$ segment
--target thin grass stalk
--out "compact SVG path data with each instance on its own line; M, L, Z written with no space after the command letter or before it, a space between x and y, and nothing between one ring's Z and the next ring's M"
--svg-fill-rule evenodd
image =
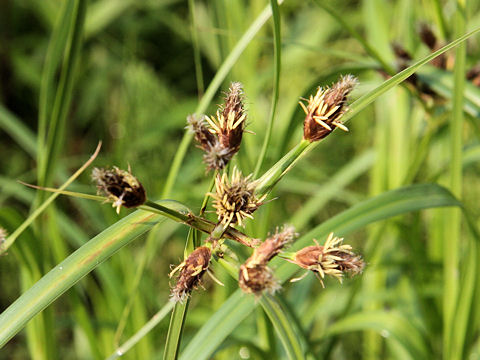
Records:
M202 65L201 58L201 54L199 42L197 25L196 16L195 4L195 0L188 0L191 23L191 32L192 42L194 57L195 71L195 75L197 87L197 92L200 99L203 96L204 90L204 83Z
M454 351L452 342L457 331L465 331L465 329L457 329L455 325L455 312L459 297L459 271L461 239L461 214L459 210L452 209L445 214L445 228L443 240L444 244L443 248L444 270L443 308L444 324L444 337L443 342L445 359L460 359L463 353ZM455 57L453 103L452 115L450 122L450 150L451 154L449 174L450 180L450 189L455 196L460 199L462 195L462 133L464 117L463 112L465 81L466 49L466 45L462 44L456 48ZM466 0L458 0L455 18L455 35L458 36L464 33L466 28Z
M337 12L333 6L327 1L323 0L315 0L316 4L323 9L328 13L341 25L343 29L347 30L362 46L367 53L369 55L378 62L381 66L387 73L391 75L395 74L395 70L381 55L370 43L345 20L345 16L343 16Z
M75 2L74 14L75 12L75 19L72 23L72 27L67 44L64 62L52 109L50 116L50 120L46 143L45 156L42 156L39 168L39 184L42 186L47 184L53 176L53 171L63 138L67 115L72 95L75 76L76 67L80 54L80 50L82 42L82 36L83 28L87 6L87 0L79 0ZM39 198L42 199L42 194ZM41 153L43 154L43 148Z
M174 303L172 302L167 302L147 323L130 338L113 352L106 360L113 360L118 358L122 356L136 344L141 340L163 320L168 313L173 309Z
M414 73L421 67L440 55L462 43L470 37L476 34L480 31L480 27L478 27L473 30L457 38L453 41L410 66L384 82L372 91L358 99L348 107L351 109L341 118L344 123L348 121L372 102L379 96L392 88L402 81L404 80Z
M274 36L274 73L273 92L271 108L269 119L266 132L260 154L253 174L253 178L257 177L259 173L271 140L271 136L279 95L281 66L281 34L280 30L281 22L279 8L277 0L270 0L270 2L272 13Z

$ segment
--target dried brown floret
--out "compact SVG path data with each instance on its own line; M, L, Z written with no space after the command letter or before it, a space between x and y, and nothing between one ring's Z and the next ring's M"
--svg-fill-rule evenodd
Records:
M223 225L236 224L243 225L243 221L246 217L253 218L252 213L262 205L266 195L259 198L255 195L256 183L251 180L252 174L244 178L238 169L234 168L231 180L230 182L226 173L222 175L218 174L215 180L216 192L208 194L214 199L214 206L219 220Z
M342 244L343 238L334 237L333 233L330 233L324 245L308 246L296 252L293 258L287 260L305 269L313 271L318 275L323 286L323 280L326 274L335 277L341 282L345 272L354 275L362 272L365 264L361 257L353 253L351 246Z
M337 127L348 132L348 128L341 123L341 118L347 110L346 105L346 99L357 83L357 79L351 75L344 76L330 88L325 88L319 87L315 96L310 97L306 106L301 102L300 103L306 115L304 122L304 138L312 142L317 141L327 136Z
M266 239L260 246L255 249L253 253L240 268L239 275L239 287L246 293L252 293L258 295L264 290L268 291L272 293L281 288L272 271L266 264L275 256L288 244L297 236L292 226L286 226L280 231L277 230L275 234Z
M199 117L195 115L188 115L187 120L188 125L187 128L195 135L195 140L199 143L199 147L206 151L211 147L215 145L218 141L214 134L211 131L206 121L206 117L207 116L203 115Z
M168 275L172 277L178 270L180 273L176 284L171 291L171 300L175 302L181 302L185 301L192 291L198 286L203 275L208 268L211 256L211 251L207 246L203 246L196 249L179 265Z
M265 265L275 256L288 244L297 236L293 227L291 226L285 226L280 232L277 228L277 232L268 238L261 244L255 249L251 257L245 263L248 267L252 267L256 265Z
M246 114L243 103L243 94L242 85L237 82L233 82L230 86L225 102L216 113L216 117L209 118L205 116L198 118L194 116L189 116L187 120L189 124L188 128L193 132L200 147L205 151L204 160L208 170L214 169L218 170L222 170L239 149L246 124Z
M216 118L207 119L217 135L220 143L224 148L228 148L232 153L232 157L239 150L246 123L246 114L243 103L243 92L242 85L238 82L233 82L230 86L224 105L217 111Z
M272 270L268 266L264 265L258 265L249 267L245 264L241 264L239 272L239 285L242 290L246 293L251 294L260 295L263 290L273 293L281 288L279 283L274 276Z
M146 196L145 191L141 183L128 171L122 170L114 166L112 169L94 168L92 172L92 179L96 182L98 193L107 196L107 198L113 202L112 206L116 208L118 214L122 206L129 208L140 206L146 201Z

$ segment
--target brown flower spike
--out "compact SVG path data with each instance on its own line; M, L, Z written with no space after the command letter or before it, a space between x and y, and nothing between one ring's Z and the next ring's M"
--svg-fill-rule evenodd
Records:
M249 257L245 263L240 266L239 275L239 287L246 293L251 293L258 295L264 290L268 291L272 293L280 289L280 285L273 275L273 271L267 266L268 262L274 257L288 244L297 236L292 226L286 226L281 232L277 232L272 236L265 240L259 247L255 249L251 257Z
M116 210L118 214L122 206L129 208L140 206L146 201L146 193L141 183L132 175L130 170L128 171L122 170L114 166L112 169L94 168L92 172L92 179L96 182L98 193L107 196L113 203L112 205Z
M216 193L208 193L214 200L214 206L219 220L223 225L236 224L243 225L243 221L246 217L253 218L252 213L258 209L262 205L266 195L259 198L255 194L256 183L251 180L252 174L244 178L238 169L234 167L231 180L230 182L226 173L222 175L218 174L215 180Z
M317 141L327 136L337 127L345 131L349 131L347 127L343 125L340 119L347 110L345 104L348 96L358 82L354 76L350 75L344 76L330 88L323 89L322 87L318 87L317 93L309 98L306 106L301 102L299 102L303 109L306 115L304 122L304 138L312 142Z
M171 277L179 270L181 271L176 284L171 291L171 300L175 302L184 302L190 294L198 285L203 275L208 268L211 256L211 251L207 246L203 246L196 249L188 256L186 260L176 267L168 276Z
M362 272L365 264L361 257L353 253L351 245L342 245L343 238L334 237L333 233L330 233L324 245L308 246L296 252L294 258L287 260L305 269L313 271L319 278L322 285L324 287L323 279L328 275L336 277L341 283L344 273L350 273L354 275ZM304 277L291 280L295 281Z
M230 160L238 151L240 147L246 123L246 114L243 103L243 94L242 85L237 82L233 82L230 86L225 102L216 113L216 117L209 118L205 116L198 118L194 116L187 117L188 127L194 134L196 140L201 148L205 151L204 160L208 170L214 169L219 170L223 169Z

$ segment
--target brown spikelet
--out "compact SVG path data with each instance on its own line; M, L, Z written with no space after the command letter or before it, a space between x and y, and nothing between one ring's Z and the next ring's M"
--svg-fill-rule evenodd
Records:
M115 166L111 169L99 168L94 168L92 172L92 178L97 186L98 193L106 196L113 202L112 206L116 208L118 214L122 206L129 208L140 206L146 201L146 193L141 183L128 171L122 170Z
M294 259L286 259L289 261L305 269L313 271L319 275L322 286L325 275L336 277L341 283L344 273L349 273L353 275L360 273L364 267L364 263L360 256L353 253L351 246L342 244L343 238L334 237L331 232L324 245L308 246L296 252Z
M227 174L222 175L218 174L215 180L215 184L216 192L208 194L215 200L213 205L216 210L217 215L220 222L226 225L231 224L236 224L243 225L243 221L246 217L253 218L252 213L258 209L262 205L266 195L259 198L255 194L256 183L251 180L251 175L244 177L238 169L234 167L231 180L229 180Z
M241 264L239 272L239 285L243 292L250 294L254 294L258 296L264 291L268 292L273 293L280 289L281 287L279 283L275 277L274 278L273 272L268 266L264 265L260 265L249 267L245 264Z
M265 290L272 293L281 288L280 284L275 278L272 271L266 264L274 257L288 244L297 236L292 226L286 226L280 231L277 229L276 233L268 238L259 246L255 249L253 253L240 268L239 275L239 287L246 293L252 293L258 295Z
M205 151L204 160L207 166L207 170L222 170L235 154L239 151L246 124L246 113L243 103L243 92L242 85L236 81L231 84L223 105L222 104L214 117L209 118L205 116L198 118L192 115L187 118L188 128L194 133L196 141L199 143L199 147Z
M169 276L172 277L175 272L180 271L180 273L176 285L172 288L171 295L171 300L175 302L184 302L190 294L198 285L203 275L208 268L211 256L211 251L207 246L203 246L196 249L189 255L185 261L184 261L171 272Z
M341 123L341 118L347 110L346 105L346 101L348 96L358 82L354 76L350 75L344 76L330 88L324 88L319 87L315 96L310 96L306 106L301 102L299 102L306 114L304 122L304 138L312 142L317 141L327 136L337 127L345 131L349 130Z

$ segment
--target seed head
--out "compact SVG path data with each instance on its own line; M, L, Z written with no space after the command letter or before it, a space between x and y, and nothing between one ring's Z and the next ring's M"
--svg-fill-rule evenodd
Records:
M330 134L337 127L345 131L349 131L347 127L343 125L340 119L347 110L345 103L348 96L358 82L354 76L347 75L340 78L341 79L330 88L323 89L322 87L318 87L317 93L309 98L306 106L301 101L300 104L306 114L304 122L304 138L311 142L320 140Z
M247 267L253 267L257 265L265 265L283 249L287 245L292 242L297 235L294 230L293 226L284 226L280 232L277 228L277 232L268 238L261 244L255 249L252 255L246 262Z
M122 170L115 166L111 169L99 168L94 168L92 172L92 178L97 186L98 193L107 196L108 199L113 202L112 206L116 208L118 214L122 206L129 208L140 206L146 201L146 196L145 191L141 183L128 171Z
M199 147L206 151L216 143L218 142L217 139L210 129L206 121L206 117L207 116L203 115L199 117L194 114L187 117L187 124L188 122L187 128L195 135L195 140L199 143Z
M239 272L239 285L243 292L250 294L254 294L258 297L264 290L268 292L273 293L280 289L281 287L277 279L274 277L273 272L268 266L264 265L259 265L248 267L247 264L241 264Z
M176 285L172 288L171 295L171 300L175 302L184 302L193 290L198 286L203 275L208 268L211 256L211 251L207 246L203 246L196 249L179 265L168 275L171 277L178 271L180 272Z
M266 195L259 198L255 195L256 182L251 181L252 174L244 178L238 169L234 168L231 180L230 182L225 172L223 175L218 174L215 180L216 192L208 194L214 199L214 205L219 221L225 225L238 223L239 225L243 225L243 221L246 217L253 218L252 213L262 205Z
M286 226L280 231L277 229L276 233L268 238L259 246L255 249L253 253L240 268L239 275L239 287L246 293L252 293L258 295L264 290L268 291L272 293L281 288L272 271L266 264L274 257L288 244L297 236L292 226Z
M226 97L225 102L218 110L215 117L209 118L205 116L199 119L194 116L189 116L187 119L189 129L195 134L195 138L201 148L206 152L204 159L208 170L215 169L222 170L239 149L246 124L246 114L243 103L243 94L242 85L237 82L233 82L230 87Z
M324 245L309 246L300 250L295 254L294 259L286 259L305 269L313 271L318 275L323 287L324 285L323 280L326 274L335 277L341 282L343 277L344 273L349 273L353 275L361 273L365 265L361 257L353 253L351 245L342 245L343 238L334 237L332 232L330 233Z
M237 82L232 82L226 97L224 105L217 111L216 118L213 117L208 121L217 135L220 143L224 147L230 149L232 156L239 150L246 123L246 114L243 103L243 91L241 83Z

